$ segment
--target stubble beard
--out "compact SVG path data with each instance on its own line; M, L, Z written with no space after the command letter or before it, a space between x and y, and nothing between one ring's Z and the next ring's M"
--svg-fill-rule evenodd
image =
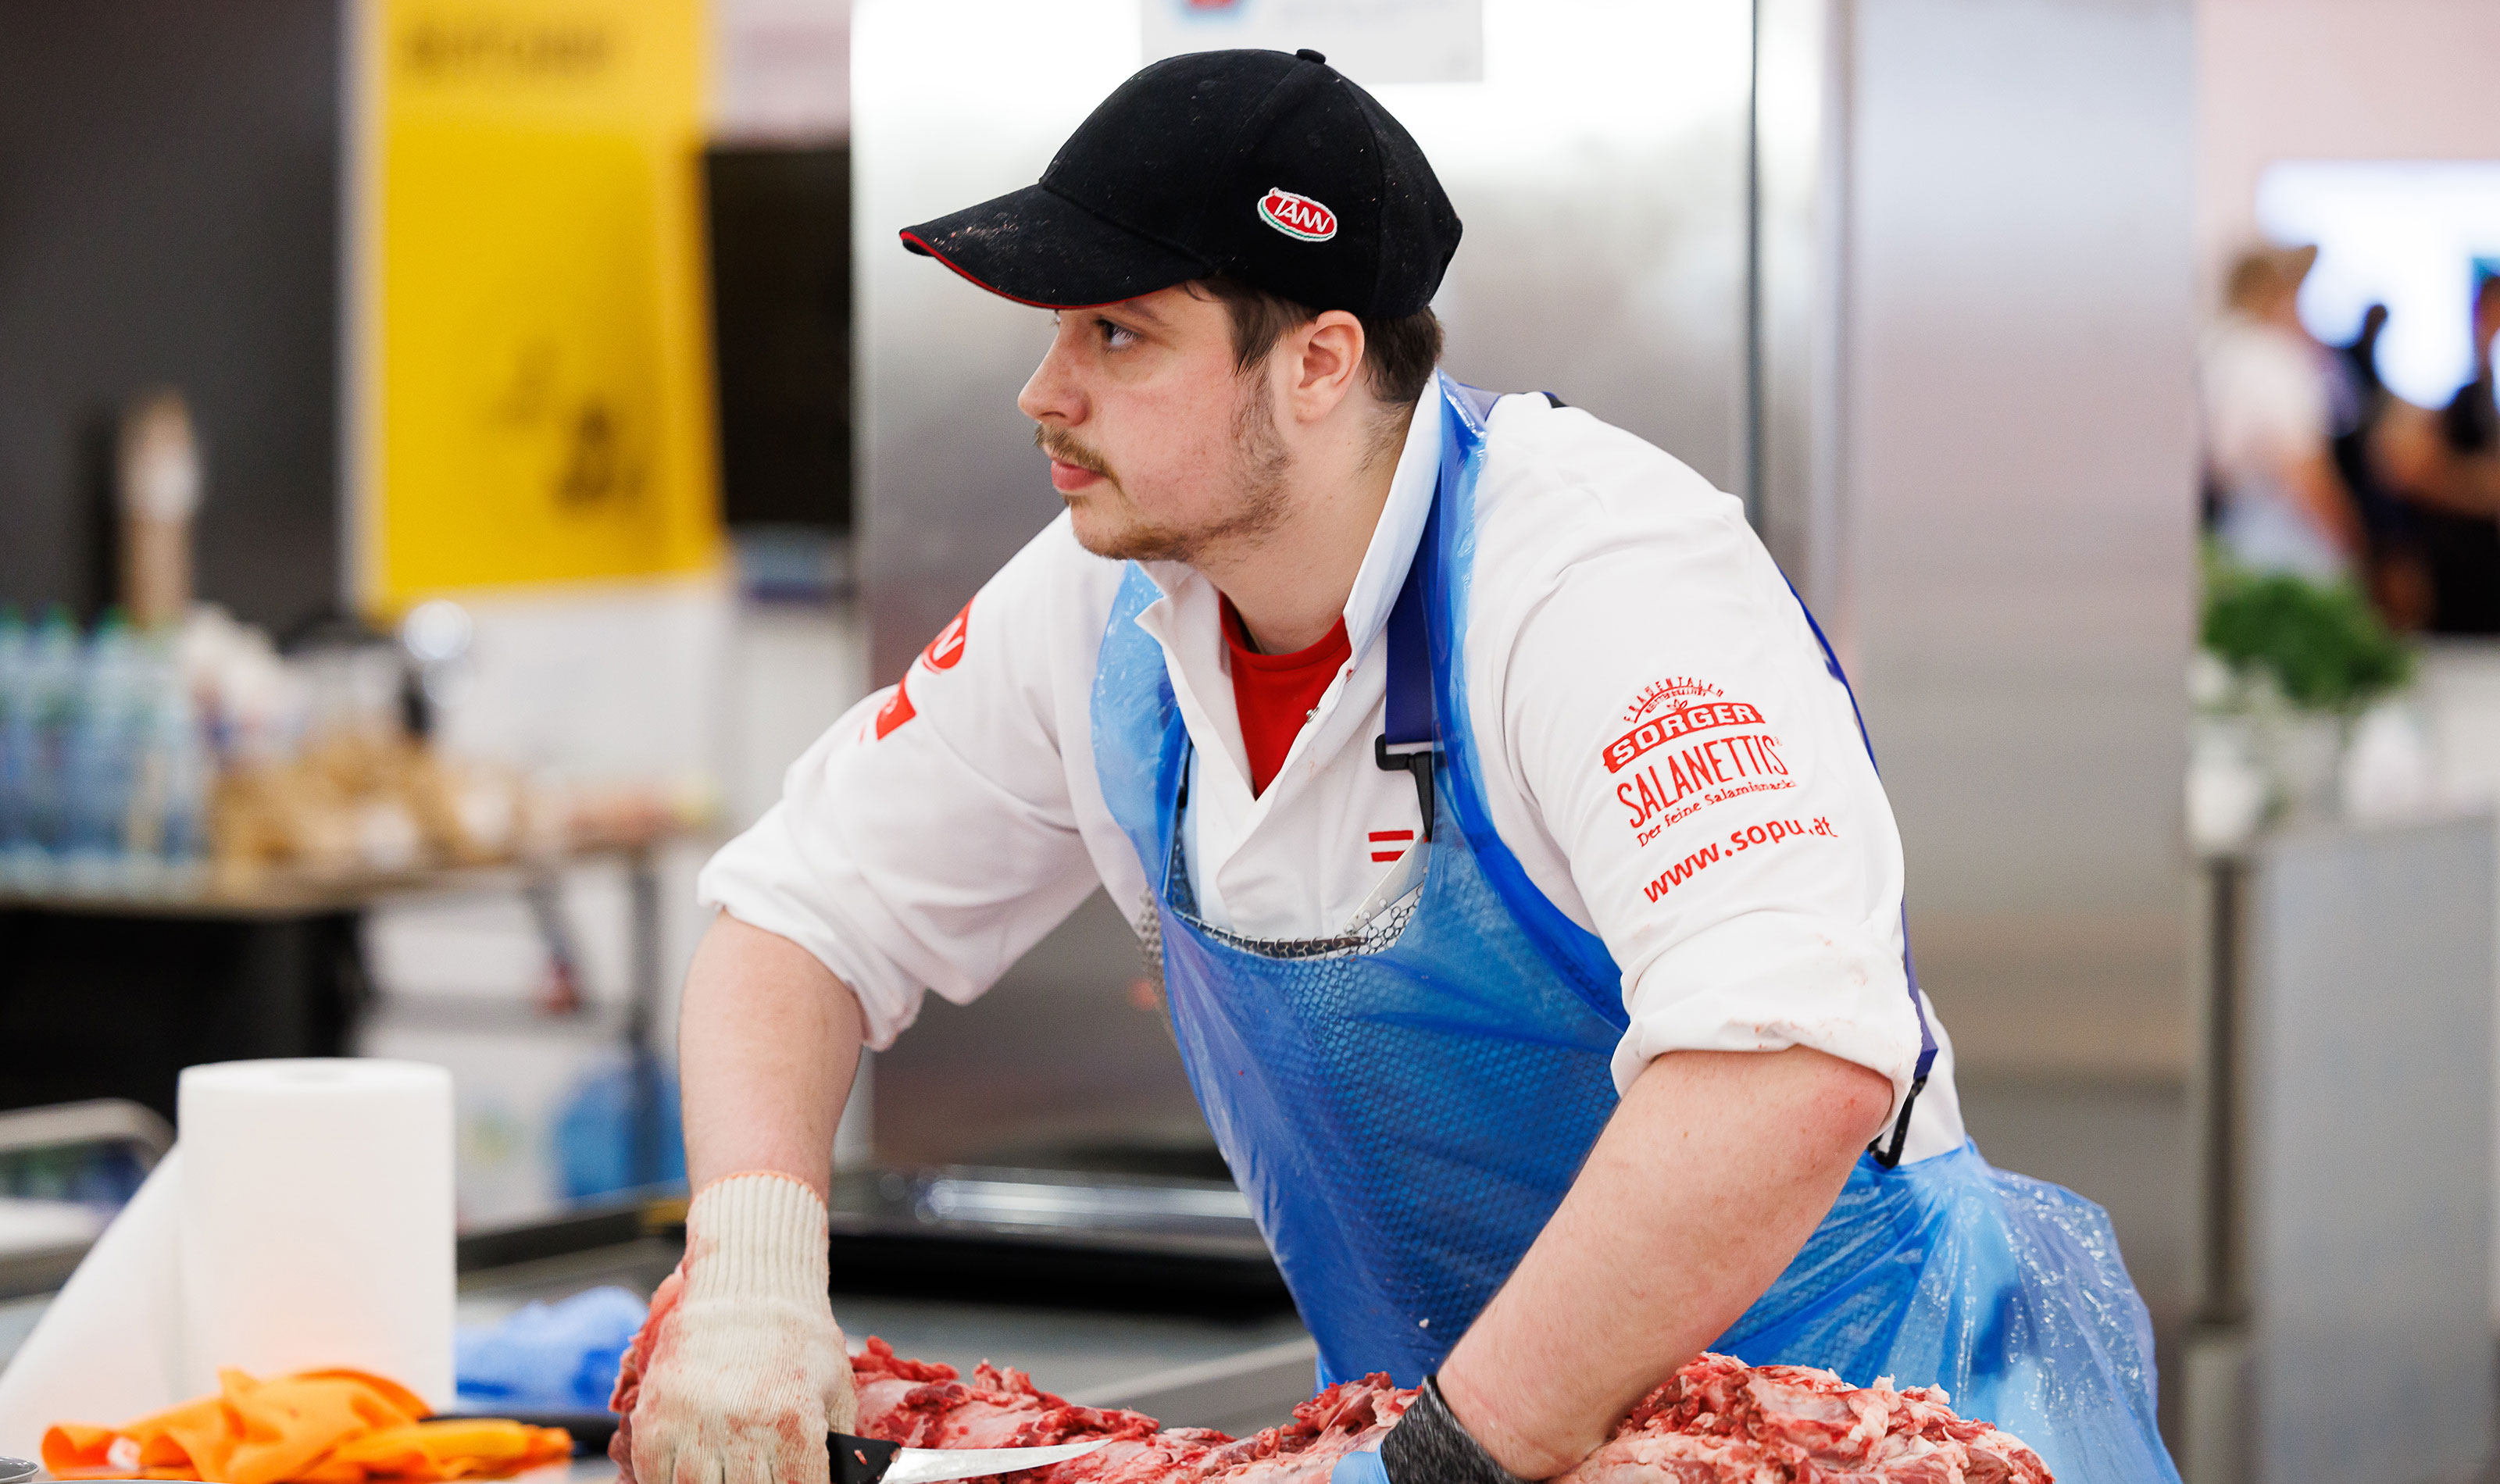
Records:
M1036 443L1056 460L1101 474L1109 489L1084 498L1106 501L1125 516L1113 530L1088 532L1080 522L1075 530L1081 545L1097 556L1114 560L1177 563L1201 567L1211 551L1255 546L1285 525L1288 509L1287 485L1293 460L1279 434L1263 377L1242 375L1233 416L1233 466L1220 476L1233 487L1217 517L1191 527L1165 526L1137 515L1127 493L1101 456L1059 429L1036 427Z

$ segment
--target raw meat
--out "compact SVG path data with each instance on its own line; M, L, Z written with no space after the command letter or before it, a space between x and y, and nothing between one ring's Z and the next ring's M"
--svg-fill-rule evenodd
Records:
M1751 1368L1729 1357L1705 1353L1639 1404L1606 1443L1564 1477L1568 1484L2053 1484L2049 1470L2028 1447L1986 1423L1957 1418L1933 1388L1852 1388L1827 1371L1783 1366ZM1235 1442L1205 1429L1160 1430L1141 1414L1073 1406L1036 1389L1023 1372L982 1366L965 1382L952 1368L905 1360L872 1338L856 1364L863 1434L922 1447L1027 1446L1100 1436L1118 1439L1097 1452L1050 1468L1007 1477L1006 1484L1323 1484L1338 1458L1374 1447L1414 1397L1380 1374L1332 1386L1297 1409L1293 1422Z
M1385 1374L1334 1385L1298 1407L1292 1422L1238 1440L1208 1429L1159 1430L1154 1419L1134 1412L1078 1407L1035 1387L1026 1372L981 1365L967 1383L952 1367L900 1359L884 1341L872 1336L853 1367L859 1389L859 1433L918 1447L1033 1446L1104 1436L1116 1439L1092 1453L1048 1468L1001 1477L1004 1484L1324 1484L1338 1458L1361 1448L1373 1447L1415 1395L1391 1387Z
M1957 1418L1940 1388L1894 1389L1886 1377L1871 1388L1853 1388L1826 1370L1788 1366L1748 1367L1733 1358L1705 1352L1639 1404L1607 1442L1563 1477L1571 1484L2052 1484L2052 1475L2032 1449L1985 1422Z
M1705 1353L1642 1401L1608 1441L1564 1477L1563 1484L2053 1484L2051 1474L2030 1448L1986 1423L1959 1419L1934 1388L1853 1388L1826 1371L1786 1366L1752 1368L1729 1357ZM967 1380L952 1367L905 1359L872 1337L855 1362L861 1434L918 1447L1027 1447L1104 1436L1113 1440L1092 1453L1053 1468L1000 1476L1000 1484L1323 1484L1344 1454L1374 1448L1415 1397L1379 1374L1332 1386L1297 1408L1292 1422L1238 1440L1206 1429L1163 1429L1141 1413L1075 1405L1036 1388L1025 1372L983 1365ZM637 1356L629 1358L618 1400L629 1408ZM628 1438L621 1431L614 1454L632 1484Z

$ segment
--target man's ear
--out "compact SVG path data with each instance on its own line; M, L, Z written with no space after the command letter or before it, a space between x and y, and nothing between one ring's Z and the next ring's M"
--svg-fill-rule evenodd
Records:
M1342 310L1327 310L1293 333L1291 347L1295 351L1292 381L1287 390L1294 412L1299 420L1316 422L1327 417L1357 388L1365 343L1364 329L1357 316Z

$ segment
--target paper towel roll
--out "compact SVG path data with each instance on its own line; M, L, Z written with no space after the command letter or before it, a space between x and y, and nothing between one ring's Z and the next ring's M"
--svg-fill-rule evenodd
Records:
M0 1375L0 1454L35 1457L44 1429L62 1420L116 1425L214 1391L217 1367L234 1366L263 1376L317 1367L355 1366L401 1380L439 1409L453 1401L454 1229L451 1086L447 1071L423 1064L371 1060L292 1060L218 1064L186 1070L180 1088L181 1140L102 1235Z
M220 1366L264 1376L321 1366L363 1368L402 1382L439 1410L454 1402L453 1323L455 1270L452 1085L445 1069L411 1062L345 1059L233 1062L186 1069L179 1086L179 1120L184 1163L180 1188L182 1395L212 1392Z
M165 1409L181 1400L178 1266L181 1152L178 1149L160 1161L90 1250L0 1374L0 1455L35 1459L46 1428L65 1420L117 1423Z

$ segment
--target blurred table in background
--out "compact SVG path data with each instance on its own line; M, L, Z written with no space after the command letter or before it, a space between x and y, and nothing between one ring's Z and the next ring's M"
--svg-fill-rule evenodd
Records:
M2204 862L2201 1056L2193 1102L2198 1193L2190 1265L2194 1310L2183 1364L2164 1382L2185 1394L2175 1451L2187 1484L2308 1484L2469 1477L2483 1467L2493 1445L2494 997L2500 986L2494 821L2480 814L2397 826L2297 825Z
M664 996L658 854L682 832L660 830L591 842L544 861L323 878L270 872L240 885L206 882L194 889L149 893L0 887L0 1045L9 1048L9 1073L0 1079L0 1110L119 1097L174 1118L177 1078L184 1066L232 1059L352 1054L359 1022L377 999L363 943L363 919L379 905L424 898L503 895L526 901L545 948L550 972L539 1008L550 1017L583 1013L572 940L556 886L566 869L594 862L622 866L630 893L630 971L621 1032L636 1072L637 1164L658 1183L661 1161L656 1024Z

